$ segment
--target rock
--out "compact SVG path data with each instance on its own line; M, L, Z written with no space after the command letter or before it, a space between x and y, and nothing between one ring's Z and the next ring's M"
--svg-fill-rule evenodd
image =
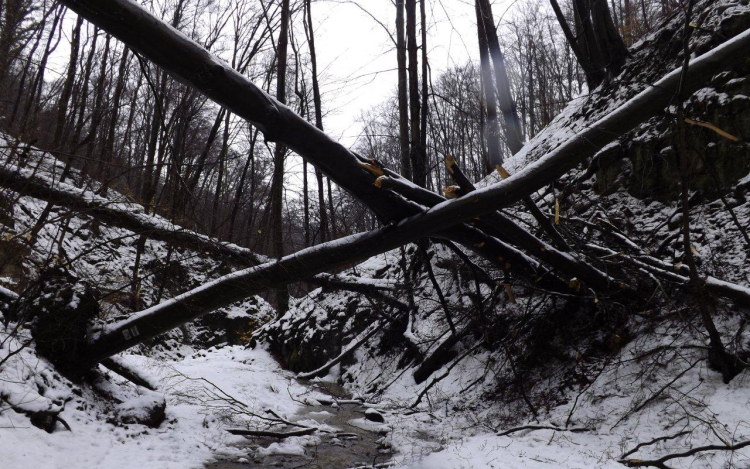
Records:
M727 39L731 38L741 33L750 28L750 12L743 9L735 9L728 15L721 20L720 28L724 35Z
M372 408L370 408L365 411L365 417L367 420L379 423L384 423L385 419L383 415L379 412Z
M93 289L87 282L82 281L72 273L60 267L44 270L27 290L22 300L15 304L10 312L10 317L15 320L20 320L30 323L30 327L36 346L36 351L64 371L76 371L76 359L78 352L88 344L86 337L90 323L99 313L99 304Z
M166 402L163 396L156 393L150 392L125 401L116 407L116 414L119 421L125 424L141 424L153 428L158 427L165 418L165 414Z

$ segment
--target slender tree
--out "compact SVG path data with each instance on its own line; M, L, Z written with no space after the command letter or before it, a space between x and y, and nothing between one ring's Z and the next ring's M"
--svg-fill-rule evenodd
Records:
M274 258L280 259L284 252L283 225L283 186L286 149L283 144L277 143L275 147L273 159L273 172L271 184L271 210L270 214L271 220L271 251ZM287 49L289 34L290 13L289 0L281 0L281 21L276 53L277 72L276 93L276 99L283 104L286 100ZM285 287L277 291L277 310L281 315L287 310L289 296Z
M398 86L397 90L398 98L399 120L399 147L401 174L408 179L412 179L412 168L410 150L409 117L407 65L407 49L405 35L404 10L405 8L404 0L396 0L396 42L398 77Z
M306 19L305 26L309 48L314 109L315 115L315 124L318 129L323 130L322 109L321 96L318 76L317 57L315 46L315 37L312 19L311 0L305 0ZM320 224L321 241L323 242L331 238L331 231L329 225L324 194L323 175L319 168L315 168L315 173L318 191L318 201Z
M420 108L421 104L419 86L419 69L418 56L416 0L405 0L406 16L406 34L408 58L409 104L410 132L410 153L413 181L420 186L424 186L426 181L426 165L424 151L420 144L421 140L420 125Z

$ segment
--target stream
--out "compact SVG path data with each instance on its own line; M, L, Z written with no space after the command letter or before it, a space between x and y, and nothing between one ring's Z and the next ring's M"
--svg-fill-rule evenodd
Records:
M366 408L361 403L350 400L345 390L337 384L325 382L315 383L300 381L300 383L330 397L330 402L324 402L320 399L322 405L311 405L303 408L290 420L297 421L312 419L319 423L335 428L336 432L323 432L319 431L315 434L320 440L320 444L305 447L305 455L276 453L265 455L259 454L257 450L283 440L272 437L250 437L238 447L247 450L247 455L242 462L235 460L219 460L206 465L205 469L238 469L261 468L301 469L307 468L344 469L377 469L390 467L391 451L378 442L386 433L384 424L369 422L374 430L369 430L351 424L353 420L363 421Z

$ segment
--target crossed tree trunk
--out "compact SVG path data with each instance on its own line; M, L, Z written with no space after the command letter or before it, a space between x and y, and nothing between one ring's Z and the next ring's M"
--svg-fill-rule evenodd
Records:
M557 272L549 274L533 257L542 257L540 252L522 252L508 244L513 243L526 250L539 245L546 249L555 249L519 227L507 225L504 232L469 225L475 218L515 203L555 180L609 143L668 106L678 86L680 70L674 71L611 113L510 178L451 201L436 200L432 194L394 173L353 153L261 90L218 58L129 0L60 0L68 7L116 37L184 83L194 87L216 102L260 129L267 139L289 147L370 208L384 224L383 228L318 245L261 265L230 274L107 327L91 340L86 351L74 359L82 367L88 367L108 357L216 309L255 294L308 278L325 271L365 259L427 236L443 238L458 242L496 264L535 280L541 278L555 287L565 284L555 274L578 278L597 291L620 288L620 284L593 267L568 255L545 256L544 261ZM718 71L743 58L743 52L750 43L750 30L692 61L690 73L683 82L683 91L692 93ZM374 182L383 175L410 190L394 191ZM432 197L432 208L424 210L418 202ZM512 233L516 239L504 239Z

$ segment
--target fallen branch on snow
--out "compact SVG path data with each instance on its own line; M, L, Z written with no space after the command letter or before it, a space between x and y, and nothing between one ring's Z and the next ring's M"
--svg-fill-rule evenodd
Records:
M578 427L568 428L560 427L549 425L527 425L509 429L504 431L497 434L497 436L506 436L510 434L525 430L529 430L533 431L538 430L550 430L563 432L567 432L578 433L592 431L592 428L584 427Z
M670 469L664 464L668 461L673 459L689 457L701 452L710 451L735 451L750 446L750 441L745 441L732 445L709 445L691 448L692 449L679 453L669 454L658 459L654 460L627 459L618 461L628 467L656 467L662 469Z
M110 357L100 362L104 367L135 384L143 387L152 391L158 391L158 385L153 380L149 379L150 377L142 375L138 370L136 370L129 366L123 361L115 357Z
M231 434L244 436L265 437L272 437L281 439L291 437L311 435L317 431L317 428L313 427L307 427L307 428L285 432L278 432L262 430L257 430L235 429L231 428L226 430Z
M382 328L382 323L378 322L371 326L370 329L361 334L359 338L355 339L355 343L343 350L338 356L319 368L305 373L299 373L297 376L298 379L309 379L327 374L330 369L351 354Z
M436 377L427 385L423 389L418 395L414 402L410 407L412 409L418 406L425 394L434 386L440 381L447 377L450 373L453 368L466 357L475 351L484 344L484 340L480 340L475 346L471 348L466 351L453 361L450 366L446 369L444 373Z
M643 447L648 446L664 441L672 440L691 433L691 431L685 430L677 433L673 435L658 437L651 440L647 442L640 443L630 450L624 453L623 454L620 459L623 460L628 456L634 453Z

